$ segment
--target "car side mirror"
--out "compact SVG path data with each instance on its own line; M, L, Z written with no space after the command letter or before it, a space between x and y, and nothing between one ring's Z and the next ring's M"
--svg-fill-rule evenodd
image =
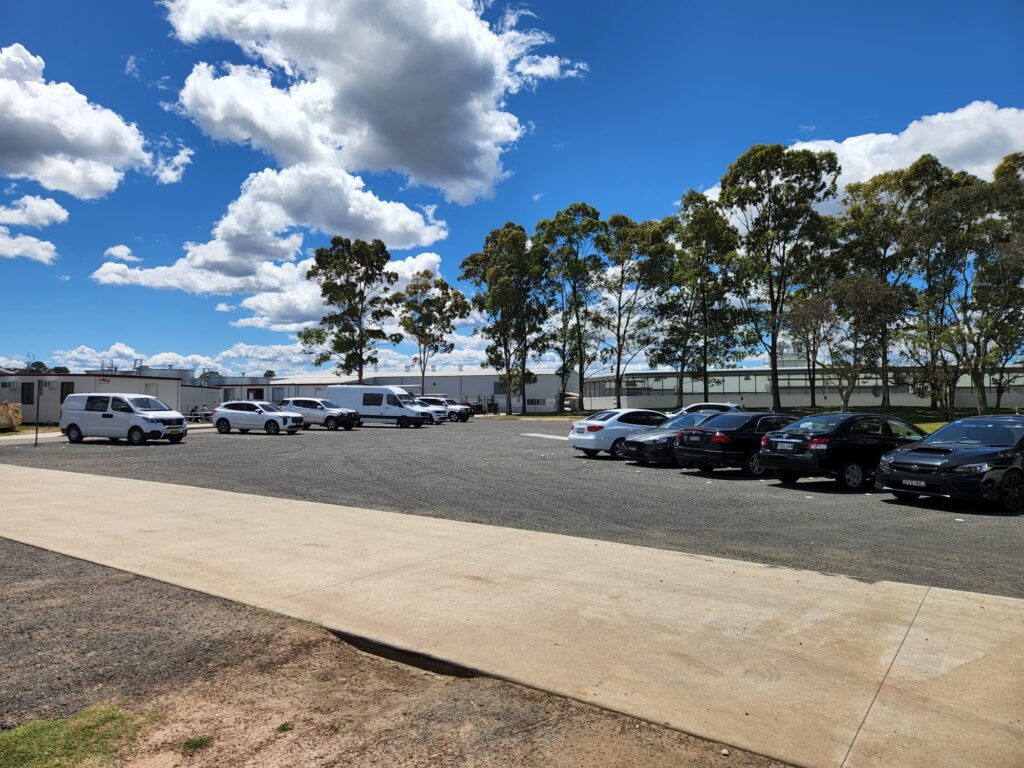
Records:
M258 407L256 409L256 413L260 413L261 414L263 413L263 409L262 409Z

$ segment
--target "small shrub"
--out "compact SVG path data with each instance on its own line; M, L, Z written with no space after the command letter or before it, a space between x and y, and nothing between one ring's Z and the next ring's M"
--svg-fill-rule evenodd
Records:
M289 732L294 730L294 725L290 721L286 721L277 726L276 730L282 733Z
M186 752L194 752L211 746L213 742L213 737L206 735L192 737L183 742L182 748Z

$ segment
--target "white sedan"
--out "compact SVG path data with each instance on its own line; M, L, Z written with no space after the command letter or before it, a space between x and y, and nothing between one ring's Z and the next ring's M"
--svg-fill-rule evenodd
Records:
M235 429L242 433L247 433L252 429L263 430L273 436L284 430L289 434L294 434L303 427L304 420L301 414L293 411L281 410L271 403L262 401L229 401L222 404L212 412L212 420L219 433L226 434Z
M574 422L569 437L570 445L591 457L605 451L615 458L621 458L626 435L656 428L669 419L664 413L640 409L623 408L603 411L592 415L583 420Z

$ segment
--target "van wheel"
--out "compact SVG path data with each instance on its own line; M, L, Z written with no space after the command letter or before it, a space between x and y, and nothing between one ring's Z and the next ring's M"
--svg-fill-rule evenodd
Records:
M143 444L147 441L145 434L140 427L132 427L129 431L127 437L128 443L134 446L138 446Z
M221 418L216 423L216 428L218 432L222 434L228 434L231 430L229 420Z
M332 431L336 431L338 428L338 419L332 416L325 419L324 425L328 430Z
M265 425L265 430L267 434L272 435L277 435L280 431L280 426L277 421L273 420L268 420Z
M71 443L78 443L82 442L83 436L80 429L77 425L72 424L67 427L66 432L67 439Z
M174 436L170 436L168 439L170 443L175 444L182 442L184 435L176 435Z
M398 427L403 428L408 428L410 423L409 419L405 416L398 417L397 423Z

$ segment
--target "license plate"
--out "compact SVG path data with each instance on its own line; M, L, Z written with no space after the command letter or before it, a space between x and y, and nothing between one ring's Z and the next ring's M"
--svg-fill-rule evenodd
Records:
M688 436L687 437L687 442L694 443L699 443L701 439L699 435L690 435Z
M576 428L575 431L576 434L582 434L586 432L585 428Z
M917 487L926 487L926 482L921 480L915 480L905 479L901 481L904 486Z
M178 428L172 428L168 430L167 429L168 434L177 435L177 434L181 434L182 430Z
M779 451L795 451L795 444L791 443L776 443L776 449Z

